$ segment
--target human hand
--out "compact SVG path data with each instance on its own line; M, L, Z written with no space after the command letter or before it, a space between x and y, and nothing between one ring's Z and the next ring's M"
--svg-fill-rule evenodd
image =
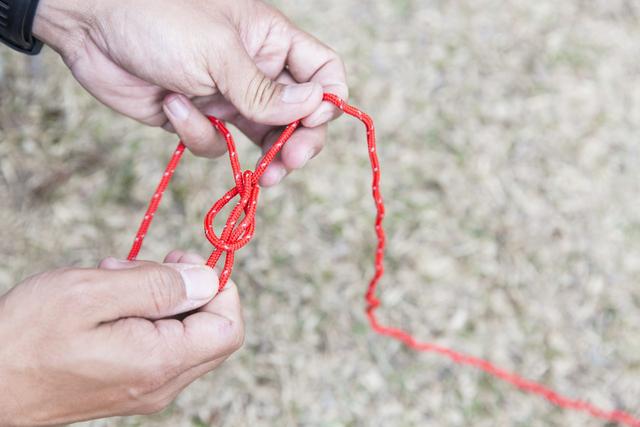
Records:
M81 420L118 415L145 414L159 411L168 405L184 387L219 365L243 343L243 321L236 287L231 283L212 300L218 289L217 276L199 256L175 251L166 256L165 265L142 261L124 262L110 258L103 261L98 269L61 269L31 277L0 298L0 426L35 426L61 424Z
M41 0L34 26L34 34L59 52L78 81L99 100L115 110L149 125L175 129L187 146L196 154L214 157L226 152L224 140L216 134L204 114L213 115L234 125L265 150L276 140L282 125L304 117L303 124L283 149L281 156L267 170L260 181L263 186L275 185L290 171L300 168L321 150L325 140L328 122L341 113L329 103L322 103L323 92L331 92L346 100L348 96L344 66L335 52L293 24L276 9L259 0L175 0Z

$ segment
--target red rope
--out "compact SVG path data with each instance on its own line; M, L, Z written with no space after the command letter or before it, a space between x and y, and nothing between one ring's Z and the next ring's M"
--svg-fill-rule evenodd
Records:
M365 296L367 304L366 312L371 326L376 333L393 338L418 351L436 353L449 359L456 364L471 366L508 383L525 392L540 396L556 406L586 413L593 417L634 427L640 427L640 419L627 412L619 410L604 410L585 401L564 396L545 386L499 367L485 360L432 343L418 341L407 332L380 324L375 313L381 302L376 295L377 286L384 273L385 232L382 225L385 209L380 190L381 171L377 154L374 124L371 117L332 94L324 94L324 100L333 104L349 115L359 119L366 127L368 148L373 177L372 182L372 194L376 209L375 230L378 242L374 259L375 271ZM255 171L241 171L234 140L224 123L210 116L210 121L225 138L236 185L211 207L204 220L205 235L214 248L206 264L214 268L224 253L225 259L223 270L220 275L220 290L224 287L232 272L235 251L246 245L253 238L255 227L255 216L259 194L259 179L299 125L300 120L290 124L266 154ZM136 259L162 197L185 150L184 144L180 141L152 198L127 259ZM215 235L213 224L217 214L236 196L240 200L233 209L220 236Z

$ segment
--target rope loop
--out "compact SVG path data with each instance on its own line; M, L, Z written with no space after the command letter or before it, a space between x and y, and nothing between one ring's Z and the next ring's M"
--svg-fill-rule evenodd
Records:
M326 92L323 99L364 124L366 131L366 139L372 174L372 197L376 209L375 232L378 242L374 257L375 271L369 282L365 297L367 302L366 312L371 328L377 333L394 339L417 351L434 353L449 359L456 364L470 366L512 385L525 392L537 395L562 408L579 411L596 418L633 427L640 427L640 419L622 410L605 410L586 401L561 395L550 388L493 364L486 360L453 350L435 343L419 341L406 331L379 323L375 310L382 304L376 294L378 284L384 273L384 253L386 240L383 225L385 209L380 189L381 172L377 152L375 130L372 118L335 95ZM255 171L241 171L238 155L233 138L223 122L213 117L209 117L210 122L226 140L235 184L222 198L215 202L205 217L204 224L205 236L215 248L206 264L214 268L224 253L225 257L224 266L219 276L219 290L223 289L230 277L233 267L235 252L251 241L255 228L255 215L258 203L260 178L267 168L300 125L299 119L287 126L278 139L264 155ZM134 240L128 259L135 260L141 248L144 239L165 191L185 150L184 144L180 141L153 196ZM231 212L219 237L214 232L213 223L220 211L236 197L240 199Z
M234 252L248 244L253 239L255 228L255 216L260 189L254 173L248 169L241 174L241 179L237 180L236 186L229 190L226 194L213 204L204 219L204 230L206 238L215 248L208 262L209 266L215 266L222 254L227 253L224 270L220 277L220 286L224 287L234 266L232 260ZM216 235L214 228L215 219L222 209L230 203L235 197L239 197L239 201L232 210L220 235ZM244 218L240 218L244 212Z
M247 187L248 191L242 193L238 193L236 188L215 203L208 212L205 218L204 225L205 235L215 249L225 251L236 251L249 243L253 236L251 232L255 226L255 208L250 207L257 205L258 187ZM233 210L219 238L215 233L213 225L216 217L220 212L233 198L237 196L241 194L240 200ZM238 218L243 211L246 216L238 223ZM227 196L235 195L227 199ZM235 216L235 212L240 213Z

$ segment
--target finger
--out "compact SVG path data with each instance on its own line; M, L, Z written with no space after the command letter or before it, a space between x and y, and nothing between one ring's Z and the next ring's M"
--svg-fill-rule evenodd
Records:
M205 305L218 293L218 278L214 270L204 265L186 264L160 264L143 261L133 261L129 267L126 261L121 261L118 269L98 270L97 285L92 285L91 291L96 293L95 298L106 302L100 309L101 321L109 321L125 317L140 317L150 319L158 319L190 311Z
M180 250L173 250L166 256L163 262L166 263L174 263L189 264L204 265L206 262L204 258L197 254L192 252L187 252Z
M188 264L205 265L205 260L200 255L180 250L173 250L164 258L163 263L166 264ZM132 261L126 260L121 260L113 257L109 257L102 260L99 264L99 269L114 270L130 269L150 264L148 263L150 262L137 260Z
M268 78L257 66L246 50L242 42L236 34L229 34L225 52L233 52L233 58L225 58L223 54L219 54L217 58L211 58L210 72L220 90L224 95L238 110L242 115L252 121L269 125L285 125L307 116L317 109L321 102L323 94L321 85L315 82L283 84Z
M325 142L327 129L324 125L313 129L302 127L297 129L282 150L281 154L267 170L261 181L261 185L266 187L276 185L291 171L302 168L308 161L320 152ZM271 147L281 132L283 128L256 124L237 113L226 101L215 96L195 100L206 113L223 119L232 123L256 144L262 146L263 151ZM295 83L294 79L287 71L283 71L277 78L278 82L285 84Z
M307 128L302 126L297 129L289 140L282 149L280 156L279 156L286 170L286 174L278 173L271 171L275 177L280 176L284 177L289 173L296 169L300 169L305 166L307 162L321 151L326 139L326 126L322 125L315 128ZM293 77L288 71L283 71L278 77L279 82L287 84L295 82ZM274 135L268 135L274 139L268 142L274 142L279 135L279 131ZM279 165L275 165L276 170L280 170ZM263 146L266 145L263 140Z
M262 175L260 179L260 186L267 188L272 187L278 184L287 176L289 172L283 163L279 158L275 158L272 162Z
M311 129L302 127L296 130L289 140L284 146L281 151L267 168L262 176L260 180L260 185L264 187L269 187L274 186L281 182L284 178L294 170L304 167L308 161L317 155L321 150L325 142L326 136L326 125ZM282 129L275 128L265 136L262 146L263 153L266 153L277 140L281 133ZM260 158L258 164L263 160Z
M190 252L186 252L188 253L185 253L179 258L178 263L186 264L203 265L206 263L206 260L198 254Z
M143 265L145 261L134 261L124 260L118 259L114 257L107 257L100 262L98 266L99 269L112 270L118 270L134 268Z
M266 136L270 132L274 130L274 126L257 123L245 117L220 94L210 96L194 98L191 102L205 114L213 116L221 120L232 123L244 134L256 144L262 146ZM298 83L285 69L276 77L276 81L285 85Z
M265 187L273 186L277 184L292 171L304 167L308 161L317 155L322 149L326 141L327 126L323 125L312 129L303 127L299 127L282 149L281 153L267 169L260 181L261 185ZM218 117L222 117L233 124L244 134L255 143L263 148L263 154L276 141L283 129L278 127L259 125L241 116L229 114L225 116L220 114L225 110L216 102L203 106L205 113Z
M288 70L297 82L314 82L321 85L324 93L332 93L345 100L348 100L348 90L345 67L343 62L337 53L307 33L295 28L291 46L287 60ZM319 126L339 116L341 112L338 108L327 102L323 102L315 111L303 119L303 125L311 128Z
M181 358L186 364L185 368L192 368L226 357L238 349L244 341L244 326L239 297L236 286L230 281L227 286L218 294L216 298L183 320L164 319L155 321L156 328L162 337L168 352L175 352L176 347L181 349Z
M195 154L199 156L214 158L219 156L226 152L227 147L223 138L211 124L209 120L200 112L186 96L173 93L164 98L163 109L172 127L180 137L183 143Z
M313 128L299 127L290 139L283 147L281 153L281 159L283 164L289 173L294 170L302 168L322 150L326 140L327 124Z
M162 262L167 263L180 263L180 259L185 255L185 252L181 250L172 250L174 251L169 252Z
M205 375L219 367L228 358L225 356L210 362L205 363L187 370L171 377L161 388L145 396L145 400L149 402L160 402L159 408L165 408L189 385Z
M207 260L198 254L190 252L186 252L179 258L178 263L184 264L205 265ZM218 277L220 273L218 267L212 267L213 270Z

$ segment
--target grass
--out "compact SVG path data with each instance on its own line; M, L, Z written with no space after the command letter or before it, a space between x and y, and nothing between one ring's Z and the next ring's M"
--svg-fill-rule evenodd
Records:
M354 103L374 116L379 134L385 196L388 204L389 270L383 286L385 321L406 327L425 339L431 338L503 364L573 396L639 413L640 375L640 297L639 168L640 91L638 6L631 2L537 1L322 1L321 8L306 2L279 0L284 11L341 53L349 70ZM273 425L328 426L604 426L579 414L561 411L466 368L459 369L433 356L416 354L368 331L362 311L367 274L371 272L372 214L362 130L354 121L343 117L333 126L326 151L309 167L263 195L256 240L238 255L235 278L241 288L247 323L247 345L221 369L194 384L162 415L92 422L93 426L250 426ZM83 93L51 52L31 60L3 50L0 59L0 256L0 289L6 289L32 273L64 265L93 265L107 255L124 256L147 199L175 142L173 137L112 114ZM229 181L226 161L212 162L188 157L153 226L142 256L157 260L175 246L206 254L209 249L200 232L200 217ZM258 156L257 150L244 143L240 153L245 162Z

